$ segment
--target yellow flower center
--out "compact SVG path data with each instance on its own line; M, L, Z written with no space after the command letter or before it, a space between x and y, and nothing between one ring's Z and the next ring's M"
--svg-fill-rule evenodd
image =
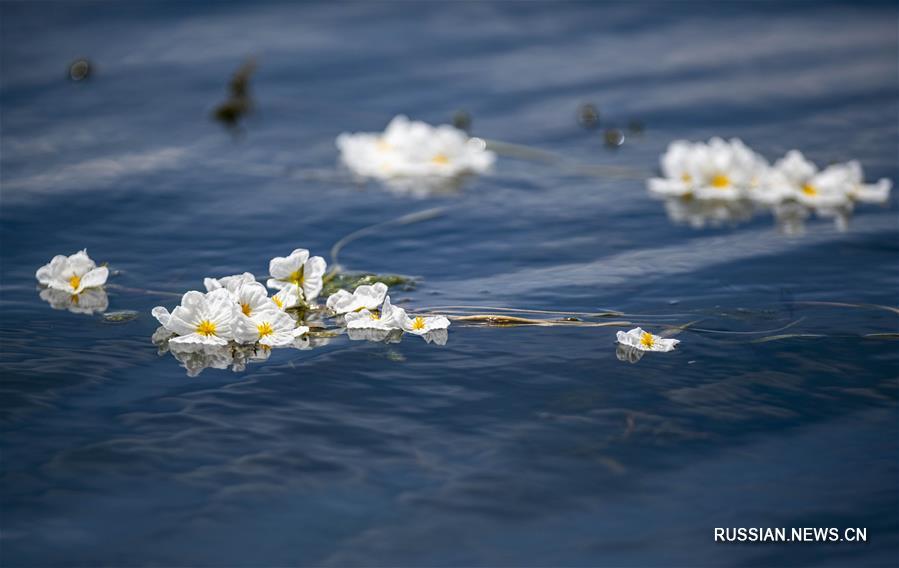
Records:
M445 165L449 163L449 158L444 154L438 153L431 159L432 163L436 164Z
M643 347L648 348L652 348L655 343L654 337L649 332L644 332L641 337L640 342Z
M425 325L425 321L423 317L419 316L413 320L412 327L412 329L417 330L419 330L424 329Z
M819 192L815 187L807 183L802 186L802 192L806 195L812 197L817 196Z
M216 335L216 325L212 322L208 320L204 320L196 327L196 333L207 337Z
M370 315L370 319L373 320L380 320L380 316L379 313L375 312L371 312Z
M386 151L391 149L391 145L382 138L378 140L377 145L377 149L381 151Z
M293 284L298 286L302 286L304 279L304 268L302 265L298 270L290 274L287 280Z
M681 177L682 181L685 183L691 183L692 181L692 176L688 173L683 173Z
M273 301L277 306L278 308L283 309L283 303L281 299L276 296L271 297Z
M69 279L69 283L73 290L77 289L80 285L81 281L81 277L77 275L74 275Z
M274 331L270 323L265 322L257 326L257 330L259 334L260 338L270 335L274 333Z
M727 176L722 174L715 174L710 181L710 186L721 189L730 186L731 182Z
M242 304L241 305L241 309L244 315L249 316L250 316L252 311L251 307L248 303L244 303Z

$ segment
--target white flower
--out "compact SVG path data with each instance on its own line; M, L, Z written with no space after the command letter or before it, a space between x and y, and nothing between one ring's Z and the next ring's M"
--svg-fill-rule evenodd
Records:
M234 328L234 339L240 343L249 344L258 342L261 346L272 347L280 347L292 344L296 338L308 332L309 328L305 326L297 326L295 320L286 313L277 309L260 310L251 316L239 314Z
M451 323L446 317L441 315L435 316L417 316L413 318L409 317L403 310L402 313L397 316L397 320L404 332L416 335L424 336L434 331L447 329Z
M738 139L728 141L715 137L707 143L691 143L684 141L673 141L661 159L661 166L664 178L651 178L646 185L652 193L666 197L692 194L699 199L734 200L744 197L749 191L760 183L768 167L764 158L751 150Z
M396 307L391 304L389 296L385 296L383 304L379 310L374 311L364 308L359 311L346 313L345 317L346 325L347 329L361 329L392 330L401 329L400 322L401 318L406 316L405 311L401 308Z
M469 137L465 132L448 125L434 127L419 121L410 121L407 117L399 115L390 122L384 133L344 133L338 136L336 143L344 163L358 175L380 179L430 177L450 178L470 173L482 173L488 170L496 158L495 154L487 150L483 140Z
M225 345L233 336L232 325L240 310L228 291L223 288L205 294L195 291L187 292L182 298L181 305L175 308L171 314L162 306L152 309L152 314L166 329L178 335L169 341L173 344L183 344L188 343L210 345Z
M40 293L40 298L49 303L53 309L64 309L74 313L85 314L104 313L108 307L108 297L106 291L102 288L92 288L84 290L77 294L71 294L67 292L51 288L45 288Z
M287 257L276 257L270 261L269 270L270 277L266 283L269 288L280 290L291 285L297 286L303 293L305 301L310 302L317 298L323 286L322 278L325 273L327 264L323 258L318 256L310 258L308 249L296 249Z
M670 143L666 151L660 159L661 171L664 177L649 179L647 184L650 192L665 197L691 195L694 185L692 173L694 169L694 165L700 153L697 149L701 144L696 144L683 140L677 140Z
M104 267L97 267L94 261L88 257L86 249L69 256L57 255L46 265L37 270L36 277L39 283L50 288L71 294L79 294L83 289L99 287L105 284L108 277L108 269Z
M281 289L271 297L272 302L281 310L286 310L300 305L302 297L302 293L299 287L295 285L288 285Z
M256 279L252 273L246 272L241 274L220 278L222 279L208 278L204 278L204 285L208 293L217 289L224 288L228 290L231 294L235 296L241 287L246 284L255 283Z
M860 171L857 163L837 164L831 166L820 172L816 165L808 160L797 150L792 150L783 158L777 161L764 182L765 189L756 192L755 198L762 199L765 192L771 195L765 202L776 203L785 199L793 199L809 207L820 210L831 210L843 207L851 206L850 192L860 181Z
M326 306L337 314L345 314L349 312L355 312L364 309L373 310L378 308L383 303L389 288L384 284L379 282L372 285L364 285L358 286L352 294L344 290L339 290L328 298Z
M625 333L621 331L617 332L617 339L618 343L643 351L667 352L673 350L680 340L675 339L668 339L657 336L643 330L638 327Z
M265 287L259 283L255 281L241 285L233 296L242 314L246 316L252 316L257 312L267 310L276 310L278 307L276 302L269 298Z

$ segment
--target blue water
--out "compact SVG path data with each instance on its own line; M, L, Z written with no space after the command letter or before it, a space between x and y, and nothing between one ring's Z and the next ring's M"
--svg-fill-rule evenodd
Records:
M540 148L579 164L619 166L651 174L669 140L738 136L771 160L796 147L820 164L859 158L869 178L899 178L899 56L895 4L503 3L185 4L7 2L0 5L0 169L0 362L2 417L0 563L5 566L274 566L706 566L894 566L899 545L899 349L894 334L899 300L897 196L886 206L859 205L844 233L829 220L810 218L802 235L785 236L764 211L747 220L700 228L672 223L638 178L607 178L552 164L501 156L492 175L469 180L455 194L410 198L373 183L359 185L338 168L334 138L342 131L378 131L398 112L437 124L466 109L476 136ZM344 334L310 350L279 350L240 373L207 368L196 378L149 340L157 325L148 310L202 284L203 277L266 271L268 259L302 246L327 257L330 246L353 230L437 206L434 218L372 233L346 246L340 262L349 269L416 276L417 288L391 294L414 308L466 305L577 311L617 310L646 327L693 322L675 353L648 355L634 365L617 360L613 327L488 327L453 324L444 348L408 337L396 345L349 341ZM109 311L136 310L139 318L120 323L52 308L38 294L33 272L53 256L84 248L111 268ZM713 527L867 527L867 544L715 544ZM255 111L234 131L209 119L232 72L250 56L259 64L252 81ZM574 120L578 106L590 100L600 108L602 125L623 128L628 140L615 152ZM93 75L80 83L66 79L68 65L79 56L91 59ZM626 131L633 118L647 124L642 136ZM817 336L752 342L787 333Z

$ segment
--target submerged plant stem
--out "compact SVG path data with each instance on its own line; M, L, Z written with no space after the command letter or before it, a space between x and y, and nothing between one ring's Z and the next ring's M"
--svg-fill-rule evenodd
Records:
M631 322L623 321L601 322L592 322L561 320L537 319L519 317L495 314L474 314L463 316L449 316L449 320L457 322L480 323L489 326L503 327L516 326L553 326L586 327L629 326Z
M331 270L329 273L332 277L343 269L339 263L339 253L346 245L361 237L378 231L384 228L400 225L406 225L431 219L443 214L447 208L445 207L436 207L412 213L390 220L366 227L355 231L345 236L336 242L332 247L330 251L331 261Z
M653 176L650 172L617 166L575 163L569 160L562 155L529 146L504 142L496 140L486 140L487 148L499 155L519 159L556 165L566 171L586 176L643 180Z

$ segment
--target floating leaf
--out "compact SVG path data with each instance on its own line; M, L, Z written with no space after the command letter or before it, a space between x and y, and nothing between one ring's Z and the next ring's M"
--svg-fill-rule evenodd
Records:
M406 291L414 290L416 286L416 282L413 278L399 275L364 273L347 274L343 273L333 273L325 277L321 297L327 297L341 289L352 291L362 285L370 285L379 282L383 283L389 287L396 288Z
M131 310L121 310L119 311L108 312L103 315L102 319L104 323L119 324L128 322L137 319L139 316L139 312Z

